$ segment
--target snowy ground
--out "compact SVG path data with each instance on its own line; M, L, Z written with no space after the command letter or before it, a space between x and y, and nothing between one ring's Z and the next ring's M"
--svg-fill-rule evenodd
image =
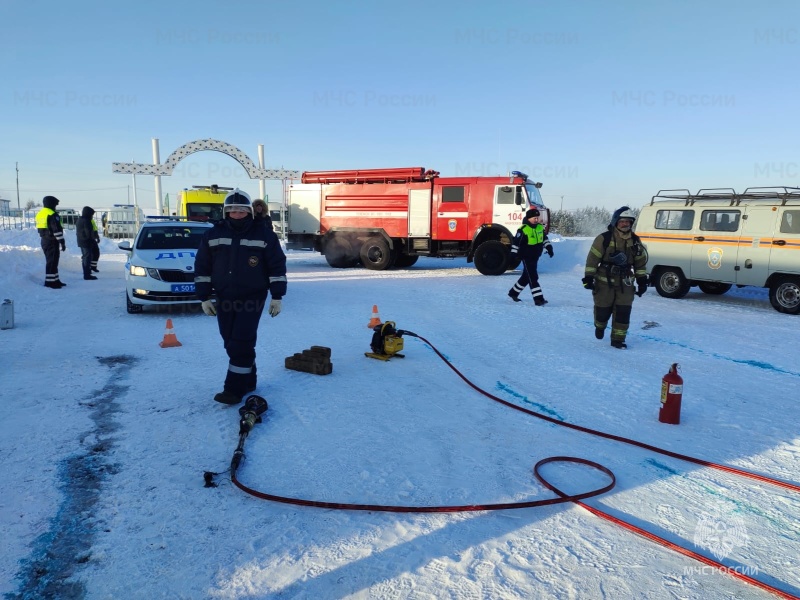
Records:
M518 273L485 278L463 260L424 259L403 271L333 270L315 253L289 253L289 290L278 318L262 320L258 345L259 390L271 404L266 419L250 433L239 480L266 493L323 501L417 506L511 502L553 497L531 474L533 463L552 455L569 455L596 460L617 474L617 488L587 503L628 521L793 594L800 595L800 495L554 425L495 403L469 388L421 340L406 338L405 358L385 363L364 358L372 334L366 327L375 303L382 317L425 337L476 385L504 399L555 418L798 483L800 360L798 319L772 310L765 290L744 288L716 298L693 290L685 300L666 300L651 290L634 304L628 351L618 351L593 338L590 294L579 285L589 239L555 242L556 257L540 261L547 307L512 303L506 296ZM83 282L73 232L60 269L65 290L44 289L44 260L35 231L0 231L0 298L14 299L16 327L0 332L0 450L4 488L0 503L0 592L8 598L284 598L423 599L456 598L769 598L770 594L621 529L572 504L494 512L407 514L329 510L272 503L246 495L221 474L216 488L204 488L203 471L224 472L238 441L238 411L215 403L228 364L214 321L196 309L125 314L122 250L104 238L98 282ZM676 361L685 382L681 425L658 423L661 378ZM323 377L284 369L284 358L313 345L331 347L334 373ZM552 465L545 470L553 482L574 493L605 484L605 477L584 467ZM172 319L181 348L160 349L167 316Z

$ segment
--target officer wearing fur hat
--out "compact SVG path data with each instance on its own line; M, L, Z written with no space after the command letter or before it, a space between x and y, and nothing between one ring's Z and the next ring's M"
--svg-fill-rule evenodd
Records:
M195 257L195 281L196 295L202 302L202 308L206 315L216 317L229 362L223 391L215 395L215 401L231 405L240 403L245 395L256 389L257 381L255 348L259 322L269 294L272 298L268 307L269 316L275 317L281 312L281 300L287 289L285 256L275 233L260 221L255 221L249 196L236 188L226 196L223 206L224 218L205 233ZM211 299L212 294L216 294L216 305Z
M61 252L65 251L66 247L63 230L59 216L56 210L59 200L53 196L45 196L42 201L43 208L37 212L35 219L37 229L41 239L41 246L44 252L46 260L46 271L45 286L54 289L59 289L67 285L59 280L58 266Z
M634 294L640 297L647 291L648 281L646 273L647 251L636 234L631 231L636 217L629 207L624 206L614 212L608 230L595 238L587 256L584 276L582 280L584 287L593 292L595 337L603 340L608 321L612 319L610 343L612 347L620 349L627 348L626 337L629 326ZM634 281L637 287L634 292Z
M531 208L527 212L518 231L512 243L511 256L520 258L523 266L522 274L519 279L508 293L509 297L516 302L520 302L519 295L529 284L535 305L542 306L546 304L538 279L538 261L544 250L552 259L553 255L553 249L544 230L543 225L539 222L540 214L539 209Z
M84 206L82 210L81 217L77 219L75 226L77 241L77 245L81 248L83 276L84 280L97 280L96 276L92 275L93 271L97 272L97 260L94 253L99 256L98 234L95 227L93 217L95 210L88 206Z
M274 229L273 226L272 220L269 214L268 207L265 201L261 199L257 199L252 202L254 220L264 222L268 229Z

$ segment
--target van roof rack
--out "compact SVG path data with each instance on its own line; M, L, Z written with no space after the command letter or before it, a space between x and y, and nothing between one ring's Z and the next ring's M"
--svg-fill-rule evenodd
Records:
M692 205L697 201L710 200L729 200L731 206L739 205L742 200L769 199L780 199L784 205L789 199L800 199L800 188L784 186L747 187L743 193L738 193L732 188L702 188L695 194L690 193L688 189L675 189L661 190L651 198L651 206L657 201L670 199L677 200L684 200L687 206Z

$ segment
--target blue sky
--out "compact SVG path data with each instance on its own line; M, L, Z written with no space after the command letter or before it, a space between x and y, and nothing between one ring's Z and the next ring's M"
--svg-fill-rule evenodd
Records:
M196 139L217 138L239 147L257 161L257 144L265 144L266 166L298 170L422 166L449 175L492 175L520 168L544 183L543 196L551 207L643 205L658 189L798 185L797 63L800 56L800 4L792 1L621 2L428 2L380 3L360 1L291 3L226 1L108 3L96 2L51 3L6 0L0 5L2 90L0 97L0 195L16 205L15 162L19 162L21 203L52 193L62 198L62 206L105 206L129 200L131 176L111 173L112 161L151 162L151 137L159 138L162 162L177 147ZM242 187L257 197L258 187L231 157L204 151L181 161L175 176L162 179L162 190L172 198L183 187L213 183ZM139 176L137 200L146 210L155 207L153 177ZM268 195L277 199L281 186L268 182Z

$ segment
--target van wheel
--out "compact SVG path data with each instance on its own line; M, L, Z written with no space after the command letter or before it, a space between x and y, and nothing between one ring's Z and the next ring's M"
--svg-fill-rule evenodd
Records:
M419 255L413 255L401 254L396 257L393 267L398 268L407 268L412 266L419 260Z
M128 314L137 314L143 312L143 305L140 305L132 303L126 291L125 293L126 301L126 308Z
M376 270L384 270L390 267L394 261L394 256L386 240L382 237L375 236L367 239L362 246L360 253L361 262L367 269Z
M683 298L690 291L690 285L680 269L670 267L660 268L652 283L660 296L675 299Z
M474 261L477 270L484 275L501 275L506 271L508 264L508 252L505 245L501 242L497 240L488 240L479 245L475 252Z
M775 281L770 288L769 294L769 298L772 305L777 311L788 314L800 314L800 279L790 278L783 278Z
M350 241L344 237L335 235L327 241L324 250L324 255L327 262L332 268L349 268L357 265L357 259L354 254Z
M724 294L731 289L732 285L718 282L698 282L698 286L702 292L712 295L720 295Z

